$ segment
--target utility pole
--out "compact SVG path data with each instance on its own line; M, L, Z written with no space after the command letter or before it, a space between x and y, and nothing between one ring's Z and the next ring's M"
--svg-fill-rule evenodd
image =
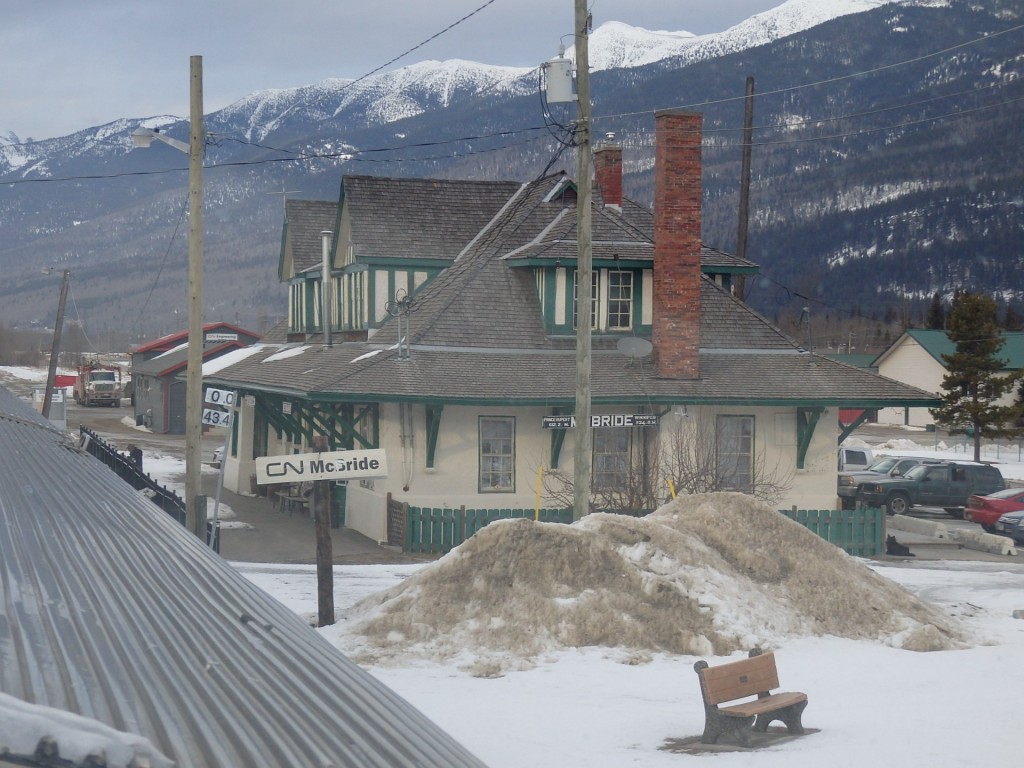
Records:
M332 348L331 324L332 306L332 290L330 270L330 252L333 233L327 230L320 232L322 240L322 285L321 298L323 306L322 319L324 348Z
M575 0L575 44L577 75L577 109L576 141L578 156L577 187L577 276L576 292L577 320L577 352L576 361L577 375L575 413L576 424L574 446L574 520L579 520L590 512L592 460L591 392L592 245L591 240L591 208L592 188L591 175L592 155L590 113L589 61L589 33L591 21L586 0Z
M64 270L53 339L43 404L41 414L45 418L49 418L49 414L55 385L55 379L62 333L63 320L67 295L69 287L70 271ZM49 272L49 268L43 271Z
M737 248L737 258L746 259L748 232L749 210L749 194L751 166L754 76L747 76L746 83L742 159ZM745 284L745 275L737 275L736 286L736 296L741 300L745 300L746 289Z
M186 386L186 527L205 542L206 520L205 498L201 498L201 448L203 395L202 391L203 333L202 281L203 276L203 162L205 143L202 79L202 56L190 56L189 216L188 313L188 340Z
M315 519L318 598L318 627L333 625L335 621L335 615L333 581L333 548L330 529L330 517L332 501L329 480L316 480L313 485L313 504ZM320 454L328 449L328 438L324 435L316 435L313 439L315 450Z

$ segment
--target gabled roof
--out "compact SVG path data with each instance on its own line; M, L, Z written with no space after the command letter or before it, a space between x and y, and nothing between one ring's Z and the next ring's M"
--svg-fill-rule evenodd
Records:
M939 363L944 368L943 355L953 355L957 348L945 330L925 329L907 329L893 344L875 359L874 365L877 366L899 348L908 343L917 344ZM1001 332L1004 343L996 357L1006 362L1004 370L1017 370L1024 369L1024 332Z
M351 230L350 241L356 259L381 258L418 258L451 260L497 213L520 186L521 182L398 178L363 176L344 176L342 184L342 201Z
M0 691L27 705L39 704L101 722L114 729L143 736L181 768L208 766L421 766L433 768L483 768L483 764L408 703L349 660L300 617L263 592L171 518L7 390L0 387L0 445L9 447L0 468ZM12 740L9 700L0 723L0 744L24 743L24 733ZM54 721L52 737L69 736L65 721Z
M337 232L339 209L338 203L331 201L305 200L292 199L285 202L285 219L279 264L279 279L285 280L303 271L321 265L323 251L322 232L326 231Z
M188 360L188 345L184 344L173 350L132 366L132 375L146 375L158 377L168 376L186 368ZM204 345L202 357L204 361L210 360L218 357L233 349L242 348L247 346L240 342L226 342L228 343L208 344Z
M349 402L440 400L445 402L568 405L575 401L575 338L547 335L533 270L520 268L524 260L576 259L576 200L572 184L564 174L555 174L517 187L492 218L472 234L454 262L413 297L412 310L400 320L390 317L369 341L293 348L294 355L280 359L267 350L223 370L215 380L240 387L320 400ZM650 358L635 361L614 350L620 334L594 337L591 390L593 402L650 404L701 403L879 406L938 404L932 394L803 351L797 343L705 276L701 286L700 379L677 380L660 377ZM594 257L652 261L651 212L626 200L621 213L594 202L592 236ZM743 270L748 263L707 248L708 259ZM400 338L412 348L406 359L397 347Z
M132 354L162 350L166 351L186 341L188 337L188 330L183 330L159 338L136 347L132 350ZM225 322L211 322L203 325L203 333L224 332L247 336L255 339L259 339L259 334Z

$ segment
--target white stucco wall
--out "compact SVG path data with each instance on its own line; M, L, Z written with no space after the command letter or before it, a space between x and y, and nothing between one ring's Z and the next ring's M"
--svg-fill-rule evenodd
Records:
M880 375L938 394L942 388L942 380L945 374L945 368L915 340L906 335L879 364L878 371ZM907 425L923 427L934 423L934 419L927 408L887 408L878 410L878 423L883 424Z
M348 483L346 525L376 541L386 541L386 499L389 491L394 499L425 508L533 508L537 502L538 468L550 469L552 431L542 429L542 418L549 414L546 408L489 407L485 408L447 406L442 416L433 469L426 467L427 438L425 413L423 405L405 406L406 430L401 429L401 405L383 404L380 413L380 446L387 455L389 477ZM838 428L836 409L827 409L818 420L803 469L796 469L796 414L793 408L705 408L703 418L712 420L717 413L754 416L755 469L783 489L776 508L826 509L837 508L835 463ZM478 419L480 415L515 417L515 483L512 492L478 492ZM224 485L235 492L248 494L255 467L251 456L253 407L243 402L239 414L239 455L228 459ZM572 476L573 435L570 429L563 442L558 469ZM272 431L268 443L268 455L279 455L308 450L308 446L294 445L276 439ZM691 407L685 418L676 410L663 417L661 434L667 434L670 419L699 419L700 410ZM542 494L541 507L551 508L556 502ZM624 409L595 409L595 413L624 413ZM667 486L658 496L669 498ZM634 441L642 431L635 430Z

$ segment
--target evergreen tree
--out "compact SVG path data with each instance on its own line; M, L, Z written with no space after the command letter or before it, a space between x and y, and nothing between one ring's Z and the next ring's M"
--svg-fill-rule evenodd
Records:
M955 297L949 316L948 337L956 344L956 352L942 356L947 372L943 379L943 405L930 411L940 425L947 427L973 430L975 462L980 460L982 438L1020 434L1013 424L1019 412L1016 405L999 405L998 401L1015 387L1023 374L1001 375L1007 363L996 356L1004 342L997 321L997 305L992 297L978 293L963 292Z
M926 323L926 327L929 329L941 330L945 328L945 310L940 295L937 291L933 296L929 308Z
M1012 303L1008 302L1004 316L1003 323L1003 328L1008 331L1020 331L1024 326L1024 322L1015 309Z

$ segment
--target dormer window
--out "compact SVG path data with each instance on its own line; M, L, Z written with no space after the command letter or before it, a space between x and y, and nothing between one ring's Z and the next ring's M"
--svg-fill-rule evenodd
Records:
M592 299L591 328L601 331L630 331L633 327L634 301L635 297L634 282L634 272L627 270L614 270L605 269L592 271ZM573 328L577 325L576 286L578 272L574 272L573 313Z

